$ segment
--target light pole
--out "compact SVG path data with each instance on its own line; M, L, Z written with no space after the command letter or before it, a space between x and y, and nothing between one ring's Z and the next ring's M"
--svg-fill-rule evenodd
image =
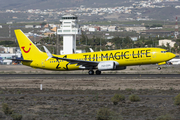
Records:
M100 39L100 51L101 49L101 37Z

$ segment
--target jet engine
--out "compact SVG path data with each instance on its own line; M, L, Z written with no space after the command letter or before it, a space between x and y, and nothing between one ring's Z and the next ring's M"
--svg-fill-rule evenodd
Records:
M102 61L104 62L100 62L98 65L98 70L102 71L109 70L121 70L126 69L126 66L119 66L119 63L115 61Z
M99 68L97 69L101 71L112 70L122 70L126 69L126 66L119 66L119 63L115 61L102 61L104 62L100 62L97 67Z
M103 61L105 62L100 62L98 65L98 70L102 71L105 70L111 70L116 69L116 63L113 61Z

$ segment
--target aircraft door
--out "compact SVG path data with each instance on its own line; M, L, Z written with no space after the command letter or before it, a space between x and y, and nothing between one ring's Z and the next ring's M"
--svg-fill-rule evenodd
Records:
M44 58L41 62L42 67L45 67L45 61Z
M153 50L152 53L152 57L155 58L156 58L156 50Z

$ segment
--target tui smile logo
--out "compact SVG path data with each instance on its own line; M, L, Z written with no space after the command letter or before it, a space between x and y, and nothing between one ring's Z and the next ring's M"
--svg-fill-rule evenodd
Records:
M29 53L31 49L31 47L30 47L29 48L26 52L25 47L24 45L23 47L21 47L22 49L25 53ZM31 44L30 42L30 46L33 44Z

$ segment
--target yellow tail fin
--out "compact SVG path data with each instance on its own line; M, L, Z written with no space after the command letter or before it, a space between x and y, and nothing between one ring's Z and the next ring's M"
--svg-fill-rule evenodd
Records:
M19 30L15 30L15 34L20 48L22 53L23 58L26 60L33 60L39 58L43 52L40 51L33 43L22 31L18 29Z

